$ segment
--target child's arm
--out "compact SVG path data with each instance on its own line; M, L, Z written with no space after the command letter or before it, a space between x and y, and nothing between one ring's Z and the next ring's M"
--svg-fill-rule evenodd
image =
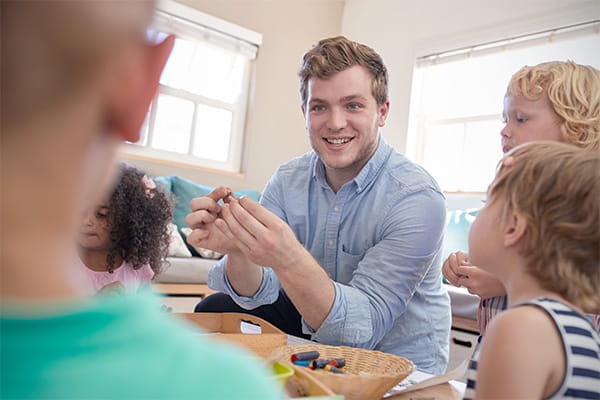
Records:
M478 365L475 398L479 399L492 398L516 398L539 399L549 397L559 388L565 373L565 357L563 353L563 344L557 329L549 316L543 311L534 306L524 306L507 310L495 318L490 324L483 340Z

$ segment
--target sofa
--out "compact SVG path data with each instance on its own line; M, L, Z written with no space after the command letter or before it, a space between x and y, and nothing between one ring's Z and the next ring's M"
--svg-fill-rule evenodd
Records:
M162 272L155 277L155 283L171 283L206 284L209 270L222 256L206 249L194 248L185 242L186 233L189 229L185 223L185 217L189 212L189 203L193 198L205 196L215 188L195 183L178 176L166 176L154 178L158 187L172 196L175 203L174 208L171 241L167 261ZM448 210L446 231L442 249L442 261L451 253L460 249L466 250L468 246L468 231L477 213L477 208L469 207ZM476 320L479 298L468 293L466 289L446 284L450 296L453 316ZM248 196L257 201L260 199L260 192L253 190L244 190L233 193L238 197L243 195ZM467 203L457 203L449 207L464 206L470 205Z

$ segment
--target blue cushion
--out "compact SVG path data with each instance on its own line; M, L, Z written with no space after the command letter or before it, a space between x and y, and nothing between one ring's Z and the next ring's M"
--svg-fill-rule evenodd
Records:
M446 230L443 242L442 253L442 260L446 259L448 255L459 250L468 252L468 236L471 224L474 221L479 210L475 208L470 209L460 210L455 210L447 213Z

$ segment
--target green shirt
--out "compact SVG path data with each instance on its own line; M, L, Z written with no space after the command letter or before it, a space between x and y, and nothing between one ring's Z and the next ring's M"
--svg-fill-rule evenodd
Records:
M243 349L218 343L209 337L201 335L197 329L168 313L161 312L159 303L148 294L135 296L114 296L96 297L85 302L57 305L43 309L3 304L1 316L0 351L0 399L52 398L63 399L282 399L283 395L266 368Z

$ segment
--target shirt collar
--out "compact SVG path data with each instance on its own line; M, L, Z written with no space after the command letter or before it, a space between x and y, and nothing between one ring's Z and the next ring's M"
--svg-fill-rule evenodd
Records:
M384 140L382 135L380 133L378 147L373 155L353 180L357 192L360 193L377 175L389 157L392 151L392 147ZM316 153L313 152L313 166L312 170L313 178L323 187L329 188L325 173L325 166Z

